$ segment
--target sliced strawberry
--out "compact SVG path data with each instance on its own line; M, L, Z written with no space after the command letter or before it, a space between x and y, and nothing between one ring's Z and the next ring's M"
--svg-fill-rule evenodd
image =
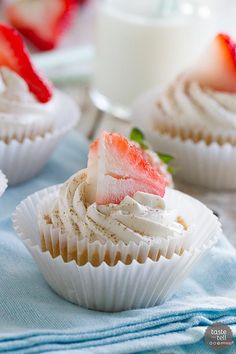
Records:
M228 35L224 34L218 34L210 44L208 48L202 55L194 67L186 74L186 78L190 80L194 80L198 82L203 86L211 88L215 90L226 92L236 92L236 44Z
M166 183L165 178L158 173L144 157L140 149L130 142L124 137L118 134L103 132L99 140L95 141L91 146L89 155L88 168L88 176L87 181L89 185L89 202L96 200L97 204L120 203L127 195L132 196L135 192L140 191L164 196Z
M49 101L52 96L52 85L44 78L38 74L33 65L30 59L29 54L20 36L17 31L5 25L0 23L0 66L5 66L16 72L20 76L27 82L29 89L37 98L40 102L45 103Z
M161 160L156 152L155 152L151 150L147 150L139 149L141 150L144 157L152 166L153 168L157 170L159 174L160 174L165 178L167 187L168 186L171 187L173 186L173 179L171 173L169 172L170 166L162 161Z
M86 4L88 1L89 0L78 0L79 4L82 5Z
M78 2L75 0L19 0L6 7L6 16L10 23L30 40L39 50L49 50L55 48L57 45L61 35L71 23L78 8Z

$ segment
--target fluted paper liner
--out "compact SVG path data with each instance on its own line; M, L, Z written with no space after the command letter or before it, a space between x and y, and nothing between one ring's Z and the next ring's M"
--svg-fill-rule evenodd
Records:
M15 140L21 143L27 138L31 140L33 140L38 136L42 136L42 137L47 133L52 132L53 130L54 117L48 114L47 118L49 118L47 122L43 121L39 124L38 122L34 122L26 123L28 124L17 122L14 127L14 124L13 119L11 119L7 117L6 121L2 122L1 123L0 140L4 141L7 144L11 143L12 140Z
M174 253L181 255L183 251L199 247L213 237L215 232L215 226L211 221L217 219L211 211L198 201L177 191L168 190L165 197L166 207L170 209L178 209L178 214L186 221L189 226L189 230L182 236L159 238L149 244L141 241L138 245L132 241L126 246L121 240L117 245L110 241L102 244L98 241L90 243L88 239L78 240L77 235L70 235L70 237L51 225L46 224L44 216L48 215L51 208L58 196L58 189L52 193L48 190L45 196L41 201L37 199L38 211L38 220L40 233L41 245L43 251L49 250L52 256L56 257L60 254L63 258L65 262L74 259L79 265L83 265L88 261L96 267L104 261L109 265L115 265L119 260L128 265L134 258L141 263L144 263L148 257L155 261L159 259L161 255L167 258L171 258Z
M150 122L152 132L153 131L156 131L162 134L170 136L172 138L178 137L181 141L190 140L194 143L197 143L201 141L204 141L206 145L210 145L212 143L216 143L221 146L227 143L233 146L236 146L236 130L232 129L222 129L222 127L214 127L214 129L211 129L204 127L197 126L196 124L192 123L187 126L185 119L182 123L180 116L176 124L168 121L168 119L161 118L157 118L155 108L150 114L149 122ZM235 116L236 119L236 113Z
M153 108L155 104L156 97L158 96L158 90L155 90L147 94L142 97L134 104L132 118L133 124L139 126L144 132L148 140L157 151L163 152L174 156L173 166L176 168L176 176L187 182L206 187L220 190L224 189L232 190L236 189L236 178L234 178L236 171L236 132L232 131L229 137L229 133L222 130L221 136L219 132L213 133L199 132L197 126L190 129L186 127L179 128L171 126L165 121L160 128L163 132L154 129L155 124L155 119L153 115Z
M44 166L57 145L68 131L72 129L77 123L79 116L79 111L77 106L69 96L63 93L60 93L61 108L56 119L56 124L52 131L42 136L38 136L34 139L25 138L22 142L13 139L11 142L7 143L0 139L0 168L7 177L9 185L20 183L29 179L36 175Z
M7 187L7 180L4 174L0 171L0 198L6 189Z
M69 301L84 307L104 311L119 311L132 308L150 307L162 303L174 292L189 273L198 260L216 241L221 232L221 228L217 218L213 216L209 210L196 200L195 208L196 216L192 214L192 210L185 210L189 213L188 222L197 218L203 229L195 235L200 241L192 240L190 250L184 250L180 256L173 252L170 258L159 256L157 261L152 260L147 253L143 252L141 261L137 258L126 264L125 256L114 265L110 266L104 260L99 266L95 266L89 262L83 265L78 265L75 260L64 261L61 255L53 257L49 251L41 251L41 237L38 225L38 205L46 196L57 192L57 187L52 187L30 196L18 206L13 217L14 227L36 262L45 279L54 291ZM177 204L181 211L189 205L189 198L194 203L194 199L176 191L167 191L167 197L171 205ZM127 249L135 259L131 244ZM99 248L99 243L86 246ZM66 246L61 243L61 248Z

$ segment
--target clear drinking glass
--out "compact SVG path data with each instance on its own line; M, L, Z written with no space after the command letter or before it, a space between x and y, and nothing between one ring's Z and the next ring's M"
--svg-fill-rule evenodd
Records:
M125 119L129 117L131 104L136 97L155 86L162 85L171 79L194 61L203 47L214 33L215 25L214 18L209 1L205 0L125 0L100 0L98 6L95 72L91 92L91 97L96 107L117 117Z

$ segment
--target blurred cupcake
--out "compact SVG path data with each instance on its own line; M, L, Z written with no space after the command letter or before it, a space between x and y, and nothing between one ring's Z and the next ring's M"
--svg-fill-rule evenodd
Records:
M16 31L0 23L0 42L1 46L0 55L0 167L7 176L10 184L19 183L35 175L42 167L47 160L50 154L62 136L75 125L78 118L78 111L76 105L64 94L54 89L48 81L38 74L31 61L29 54L20 37Z
M7 180L4 174L0 171L0 197L2 196L7 187Z
M176 288L202 254L214 244L221 231L220 225L213 213L198 201L172 189L166 190L166 179L145 158L140 148L130 142L119 134L104 132L90 147L87 169L78 172L61 186L47 189L31 196L18 207L14 219L15 228L32 254L49 284L56 292L70 301L86 307L100 310L115 311L131 308L152 306L165 300ZM116 296L118 289L123 289L121 297Z
M196 142L203 140L208 145L215 142L221 145L228 142L232 145L236 145L236 59L235 55L236 45L228 35L218 34L193 68L184 74L181 75L162 92L157 99L156 104L156 112L153 111L153 128L163 133L174 137L178 136L182 140L190 139Z
M224 189L236 189L236 181L231 176L235 174L236 158L236 60L235 54L236 45L228 35L218 34L210 44L197 63L189 70L178 77L163 90L159 90L152 102L143 102L135 108L134 119L138 110L143 110L139 107L149 103L150 108L142 111L148 116L140 116L139 122L142 127L145 121L148 126L148 137L156 148L169 152L175 156L175 162L178 166L177 174L187 181L209 187Z

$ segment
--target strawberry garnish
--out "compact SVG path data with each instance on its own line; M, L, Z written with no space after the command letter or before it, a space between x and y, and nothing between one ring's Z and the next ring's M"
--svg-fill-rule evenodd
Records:
M172 186L173 182L171 174L175 174L175 170L174 167L169 165L169 164L174 158L173 156L165 153L155 152L152 149L149 143L146 141L144 133L139 129L139 128L135 127L131 130L129 137L129 139L133 142L140 148L141 152L146 160L151 164L153 168L157 170L159 173L165 177L167 185Z
M135 145L119 134L103 132L98 140L91 145L89 155L87 180L89 187L89 202L95 201L98 204L120 203L127 195L132 196L138 191L154 194L162 197L165 192L165 188L166 184L165 179L144 157L140 149Z
M89 0L78 0L79 4L82 5L86 4L88 1Z
M186 74L186 78L192 81L193 80L199 82L203 86L211 88L215 90L226 92L236 92L236 43L228 35L220 33L214 39L210 44L206 51L202 55L199 60L193 68Z
M30 57L21 37L20 36L17 31L5 25L0 23L0 66L3 66L7 67L15 72L25 80L28 85L29 89L37 98L40 102L45 103L49 101L52 96L52 87L49 82L38 74L33 65L30 59Z
M78 9L78 2L75 0L19 0L9 5L6 9L6 16L11 24L33 43L39 50L49 50L56 47L61 36L66 29L71 24L77 9Z

